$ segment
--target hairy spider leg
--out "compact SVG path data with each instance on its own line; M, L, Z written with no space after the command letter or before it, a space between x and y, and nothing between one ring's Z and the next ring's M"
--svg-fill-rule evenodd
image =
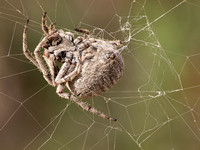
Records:
M23 50L24 54L28 60L29 59L43 74L43 76L45 79L50 85L55 86L52 81L51 77L51 73L48 70L40 55L40 49L42 45L48 38L50 36L56 32L57 31L55 31L51 33L45 37L43 39L38 45L35 50L34 52L35 56L35 57L31 54L27 47L27 32L29 20L29 18L26 22L23 34ZM46 64L49 65L49 63Z
M27 46L27 31L28 27L29 19L27 19L24 29L23 36L23 52L27 59L28 59L37 67L39 68L37 69L40 69L38 64L36 60L29 50Z
M52 32L55 28L55 26L56 22L52 22L48 27L46 19L47 12L44 12L42 18L42 25L41 23L42 29L45 35L47 35Z
M46 16L47 12L44 12L42 18L42 29L44 33L44 34L48 35L49 33L49 29L47 25Z
M56 92L60 97L71 100L72 101L82 108L84 110L86 110L94 114L99 115L97 116L104 118L102 119L107 119L112 121L116 121L118 120L107 115L105 115L105 114L90 106L89 104L82 101L77 98L71 94L69 93L64 93L63 91L66 86L64 85L66 84L59 84L57 88Z
M52 83L55 87L56 86L55 79L55 78L57 75L59 71L59 69L57 65L54 60L55 60L55 58L54 54L49 54L48 51L45 51L43 55L43 57L47 64L49 68L51 76Z
M49 26L49 32L53 32L51 31L55 30L55 28L56 22L52 22Z
M75 28L74 30L81 33L89 35L90 33L88 29L83 29Z
M71 81L80 73L81 69L81 64L79 58L72 64L70 64L73 68L70 68L70 70L71 72L68 71L69 67L68 68L69 62L65 62L62 66L55 80L56 83L58 84L65 83L69 81ZM73 69L73 71L71 70Z
M73 41L74 43L74 45L76 45L80 44L83 40L83 38L82 37L78 37Z
M60 80L62 77L63 79L63 76L67 74L69 69L71 65L70 62L66 62L64 63L63 63L60 69L60 71L59 71L57 76L56 77L55 81L57 84L61 84L57 81Z
M50 85L55 86L52 81L51 76L52 76L50 72L47 68L45 63L44 62L40 53L40 50L45 41L50 37L48 36L50 36L56 32L57 32L56 30L52 32L43 38L42 40L37 46L34 51L34 53L35 57L40 69L43 74L43 75L46 80ZM49 64L48 62L47 65Z

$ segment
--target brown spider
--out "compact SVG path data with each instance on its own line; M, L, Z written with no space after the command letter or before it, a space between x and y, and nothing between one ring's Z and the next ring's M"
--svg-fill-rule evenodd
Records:
M55 23L51 23L48 28L46 20L46 11L42 17L42 29L45 35L45 36L37 46L34 51L34 55L33 56L27 47L27 31L29 20L27 20L24 28L23 37L23 51L25 56L42 72L43 76L48 83L49 84L54 87L57 87L56 93L61 97L70 100L74 102L84 109L105 119L116 121L117 119L111 117L103 113L92 107L88 104L78 99L77 97L85 99L100 95L102 93L110 89L121 77L123 73L124 64L122 57L117 49L121 45L121 41L107 41L109 40L90 38L88 30L76 29L78 31L84 33L84 36L80 36L74 39L74 35L72 33L54 29ZM70 90L72 94L63 92L63 91L66 86ZM44 50L42 57L40 51L42 47ZM57 63L61 63L62 65L59 69Z

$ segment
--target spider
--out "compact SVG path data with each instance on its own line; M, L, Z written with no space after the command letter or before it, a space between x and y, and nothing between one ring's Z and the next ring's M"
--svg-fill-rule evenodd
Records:
M111 117L99 111L80 99L87 99L92 97L97 96L110 89L121 77L123 73L124 65L123 59L119 51L117 48L123 44L118 40L112 41L101 39L94 38L90 37L88 30L79 29L75 29L76 31L81 32L83 36L74 37L73 33L69 32L65 32L61 29L57 30L55 28L55 22L51 23L48 27L47 23L46 18L47 13L43 12L42 21L41 27L45 35L43 39L38 44L34 51L34 56L29 50L27 44L27 31L29 20L28 18L24 27L23 38L23 52L27 59L29 59L42 73L44 78L48 83L50 85L57 88L56 92L60 97L71 100L77 104L82 108L105 119L108 119L113 121L117 121L117 119ZM67 87L71 93L64 92L65 87ZM41 49L43 49L43 55L41 55Z

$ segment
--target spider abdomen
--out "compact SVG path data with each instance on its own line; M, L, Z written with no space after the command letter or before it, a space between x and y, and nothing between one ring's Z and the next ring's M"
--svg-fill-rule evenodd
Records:
M68 87L71 91L72 93L81 98L85 99L100 95L101 94L113 87L121 77L123 73L124 65L122 57L119 53L115 53L115 57L113 58L109 58L109 60L103 59L98 54L98 57L94 57L92 60L87 61L83 64L81 73L71 81L69 82L68 83ZM104 56L102 57L105 57L105 53ZM91 61L94 60L96 61Z

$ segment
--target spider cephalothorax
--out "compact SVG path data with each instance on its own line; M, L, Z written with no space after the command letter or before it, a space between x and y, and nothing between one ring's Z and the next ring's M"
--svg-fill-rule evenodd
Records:
M27 38L26 31L27 33L28 19L24 29L23 40L23 50L26 57L42 72L44 77L49 84L57 88L56 93L62 97L73 101L86 110L96 114L100 116L111 120L116 121L116 119L110 117L89 106L88 104L83 102L74 96L85 99L99 95L104 92L110 89L121 77L123 73L124 63L121 55L117 48L121 45L121 41L111 41L100 39L96 39L89 36L89 31L85 30L76 29L76 30L85 34L84 36L80 36L74 39L74 35L70 32L65 32L62 30L55 30L54 27L55 23L51 23L49 27L47 27L46 18L46 13L43 14L42 21L42 27L43 31L46 35L38 45L34 52L35 58L27 48ZM66 85L72 94L67 93L63 92ZM40 53L40 48L44 48L43 59ZM59 67L58 63L63 64Z

